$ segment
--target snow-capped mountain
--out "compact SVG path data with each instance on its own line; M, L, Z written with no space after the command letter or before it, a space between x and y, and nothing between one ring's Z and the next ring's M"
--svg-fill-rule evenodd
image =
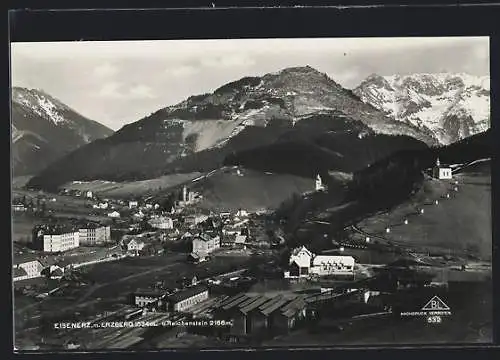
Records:
M60 101L42 91L17 87L13 87L12 92L12 110L11 114L12 120L11 124L13 169L14 175L29 175L37 173L53 161L75 149L92 141L111 135L113 131L97 122L87 119Z
M411 124L423 129L429 129L442 144L448 144L487 130L490 126L490 76L475 76L463 73L454 74L446 73L436 73L434 74L420 74L381 76L373 73L352 91L361 98L361 100L374 106L399 121Z
M301 127L303 123L310 122L311 126L306 127L307 133L330 130L334 124L344 124L341 131L361 138L367 134L405 135L416 139L433 146L438 142L429 131L410 124L404 124L389 117L377 108L363 102L349 90L344 88L326 75L308 66L288 68L261 76L247 77L225 84L211 93L192 96L176 105L163 108L136 122L127 125L105 140L89 144L64 158L31 182L31 186L54 182L54 174L59 172L62 182L84 179L127 180L133 178L149 178L159 176L167 172L184 172L203 169L212 170L216 163L220 164L228 154L275 143L284 133ZM313 121L321 115L325 117L320 121Z

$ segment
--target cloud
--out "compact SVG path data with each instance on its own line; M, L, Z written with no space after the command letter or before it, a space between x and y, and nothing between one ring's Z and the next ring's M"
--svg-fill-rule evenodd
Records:
M129 100L151 99L156 98L154 93L150 87L146 85L133 85L125 89L123 83L115 82L110 82L103 85L96 95L97 97L110 99Z
M198 71L195 67L191 66L184 65L180 65L180 66L169 68L165 71L166 74L175 77L186 77L192 75Z
M254 65L255 61L251 57L247 56L239 55L228 55L226 56L209 57L201 60L201 65L205 67L212 68L235 68L248 67Z
M140 99L153 98L157 97L153 94L151 87L144 85L138 85L131 87L128 93L129 98Z
M119 69L115 66L109 63L104 63L104 64L97 66L94 70L93 74L99 77L111 77L117 74Z
M121 84L118 82L111 82L103 85L99 91L98 90L97 96L103 98L109 98L118 99L122 97L120 90Z

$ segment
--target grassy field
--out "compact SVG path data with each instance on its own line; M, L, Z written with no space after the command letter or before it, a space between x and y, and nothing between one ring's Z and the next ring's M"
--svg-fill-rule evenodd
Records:
M117 198L122 198L132 196L143 196L152 195L196 178L203 174L196 172L195 173L167 175L157 178L139 181L121 182L120 183L97 180L88 182L76 183L68 183L60 187L62 188L76 190L90 190L104 197Z
M412 200L393 209L386 213L370 217L360 222L357 227L367 233L381 236L398 243L459 251L471 249L484 259L491 259L492 250L491 199L491 179L489 173L463 173L455 176L453 182L443 180L427 179L423 188ZM424 214L418 214L419 209L424 209ZM385 232L386 227L390 227L390 233ZM456 185L459 191L453 191ZM408 224L404 224L405 219L408 220ZM453 184L456 179L458 185ZM445 196L449 194L449 199Z
M244 169L240 169L239 175L236 169L229 168L216 173L208 177L195 182L190 187L202 194L203 198L199 205L200 207L210 209L216 211L232 211L240 209L245 209L249 211L257 211L277 207L285 200L289 198L295 193L300 194L304 192L314 190L314 181L315 180L291 175L275 174L268 174L261 172Z

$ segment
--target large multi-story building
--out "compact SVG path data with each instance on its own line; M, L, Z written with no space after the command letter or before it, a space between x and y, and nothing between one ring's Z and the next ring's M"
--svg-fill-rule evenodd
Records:
M77 228L72 226L58 225L43 225L41 226L36 226L33 233L33 243L35 248L42 251L51 253L58 252L63 252L74 248L79 247L79 232Z
M101 245L109 243L111 239L110 226L102 226L99 224L86 224L79 227L79 241L80 245L95 246Z
M147 222L154 228L159 229L173 229L173 227L174 227L172 218L166 217L155 217L151 219Z
M219 235L214 235L206 233L198 235L194 238L192 243L193 247L192 253L199 255L206 255L221 247L220 246L221 240Z
M24 255L18 255L14 256L13 263L13 268L12 272L13 276L13 281L17 281L34 278L42 276L41 273L44 267L43 266L36 256L29 254Z

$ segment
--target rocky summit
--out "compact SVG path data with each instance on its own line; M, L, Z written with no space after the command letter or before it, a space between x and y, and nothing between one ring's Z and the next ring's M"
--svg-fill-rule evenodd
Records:
M353 92L365 102L383 111L389 116L406 124L411 124L421 129L430 130L434 136L442 144L449 144L478 133L486 131L490 126L490 76L475 76L462 73L458 74L438 73L436 74L422 74L382 76L373 74L363 81Z

